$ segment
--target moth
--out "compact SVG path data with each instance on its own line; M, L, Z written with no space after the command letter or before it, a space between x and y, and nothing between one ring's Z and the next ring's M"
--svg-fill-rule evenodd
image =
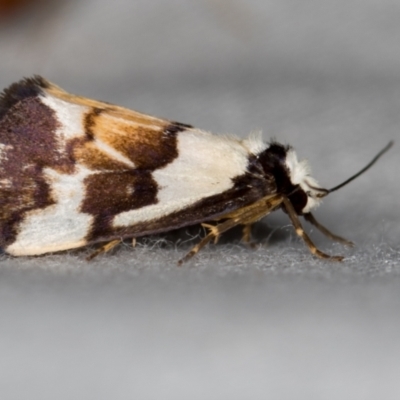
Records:
M221 234L238 225L243 225L243 241L250 242L252 225L273 211L280 209L287 213L297 233L305 242L312 253L321 258L339 261L344 257L329 255L317 249L303 229L300 220L301 216L329 238L347 245L353 243L332 233L318 222L311 212L325 196L347 184L373 165L380 156L392 146L392 141L363 169L341 184L329 190L322 188L310 175L310 169L307 161L299 161L293 148L274 141L267 143L258 135L251 135L245 139L214 135L185 124L154 117L114 105L70 94L39 76L15 82L0 95L0 246L4 252L14 256L28 256L61 251L98 243L105 243L93 255L109 250L124 239L160 233L199 223L208 228L208 233L180 262L186 261L212 240L216 241Z

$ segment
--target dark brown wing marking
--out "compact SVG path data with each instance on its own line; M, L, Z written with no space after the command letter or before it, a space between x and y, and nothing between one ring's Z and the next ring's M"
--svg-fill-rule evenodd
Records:
M157 185L149 171L141 171L134 170L125 172L111 173L104 173L91 175L85 181L87 193L80 211L93 215L94 219L91 230L86 238L88 242L97 241L98 238L106 236L112 236L112 231L111 224L113 217L121 212L139 208L148 205L157 203Z
M0 246L3 247L13 242L18 232L18 225L28 211L43 208L54 203L50 193L50 188L43 175L43 168L50 167L63 172L72 171L74 167L73 162L68 155L59 151L55 137L55 132L58 126L57 120L53 110L41 102L37 95L42 90L40 78L24 80L11 86L5 90L0 100L0 233Z
M38 76L34 76L36 77L24 79L18 82L13 84L4 90L2 94L0 94L0 119L17 103L25 99L33 97L37 97L39 94L43 93L43 89L48 86L48 82Z

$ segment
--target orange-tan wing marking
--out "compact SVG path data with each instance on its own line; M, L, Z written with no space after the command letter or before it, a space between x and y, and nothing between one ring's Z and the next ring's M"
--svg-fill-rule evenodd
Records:
M190 125L178 123L144 114L118 106L70 94L48 82L44 93L71 104L82 106L86 111L83 117L83 123L86 134L84 138L77 139L72 143L74 158L91 169L108 170L117 170L133 168L150 170L154 170L163 167L177 157L176 134L181 131L193 129Z

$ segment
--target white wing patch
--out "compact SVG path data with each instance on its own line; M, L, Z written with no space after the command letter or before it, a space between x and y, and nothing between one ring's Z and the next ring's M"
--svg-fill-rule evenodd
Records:
M59 251L83 246L86 244L85 237L90 229L93 220L93 216L79 212L86 190L83 182L85 178L90 175L90 171L80 166L75 174L61 174L52 169L48 168L44 170L44 175L51 188L51 194L56 203L45 208L32 211L27 214L20 226L20 230L13 244L7 247L7 252L11 254L20 256L41 254L54 251Z
M200 200L223 192L233 187L232 179L245 173L247 168L249 152L239 139L217 136L198 130L190 130L179 133L178 138L178 157L164 168L153 171L153 177L157 182L159 189L157 197L158 203L122 213L115 216L113 223L114 227L126 227L138 223L157 219L169 214L186 208Z
M44 96L40 96L41 101L46 105L56 112L58 122L59 126L56 132L56 137L58 138L61 148L69 140L78 137L82 137L85 133L84 124L83 124L85 115L90 111L89 107L71 103L60 99L50 95L46 95Z

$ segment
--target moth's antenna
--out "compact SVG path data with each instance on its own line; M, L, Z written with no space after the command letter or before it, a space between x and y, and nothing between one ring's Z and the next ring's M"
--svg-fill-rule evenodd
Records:
M346 185L358 177L366 171L372 166L376 163L377 160L393 146L394 142L390 141L370 162L362 169L359 172L352 176L342 183L328 190L328 194L339 189Z

